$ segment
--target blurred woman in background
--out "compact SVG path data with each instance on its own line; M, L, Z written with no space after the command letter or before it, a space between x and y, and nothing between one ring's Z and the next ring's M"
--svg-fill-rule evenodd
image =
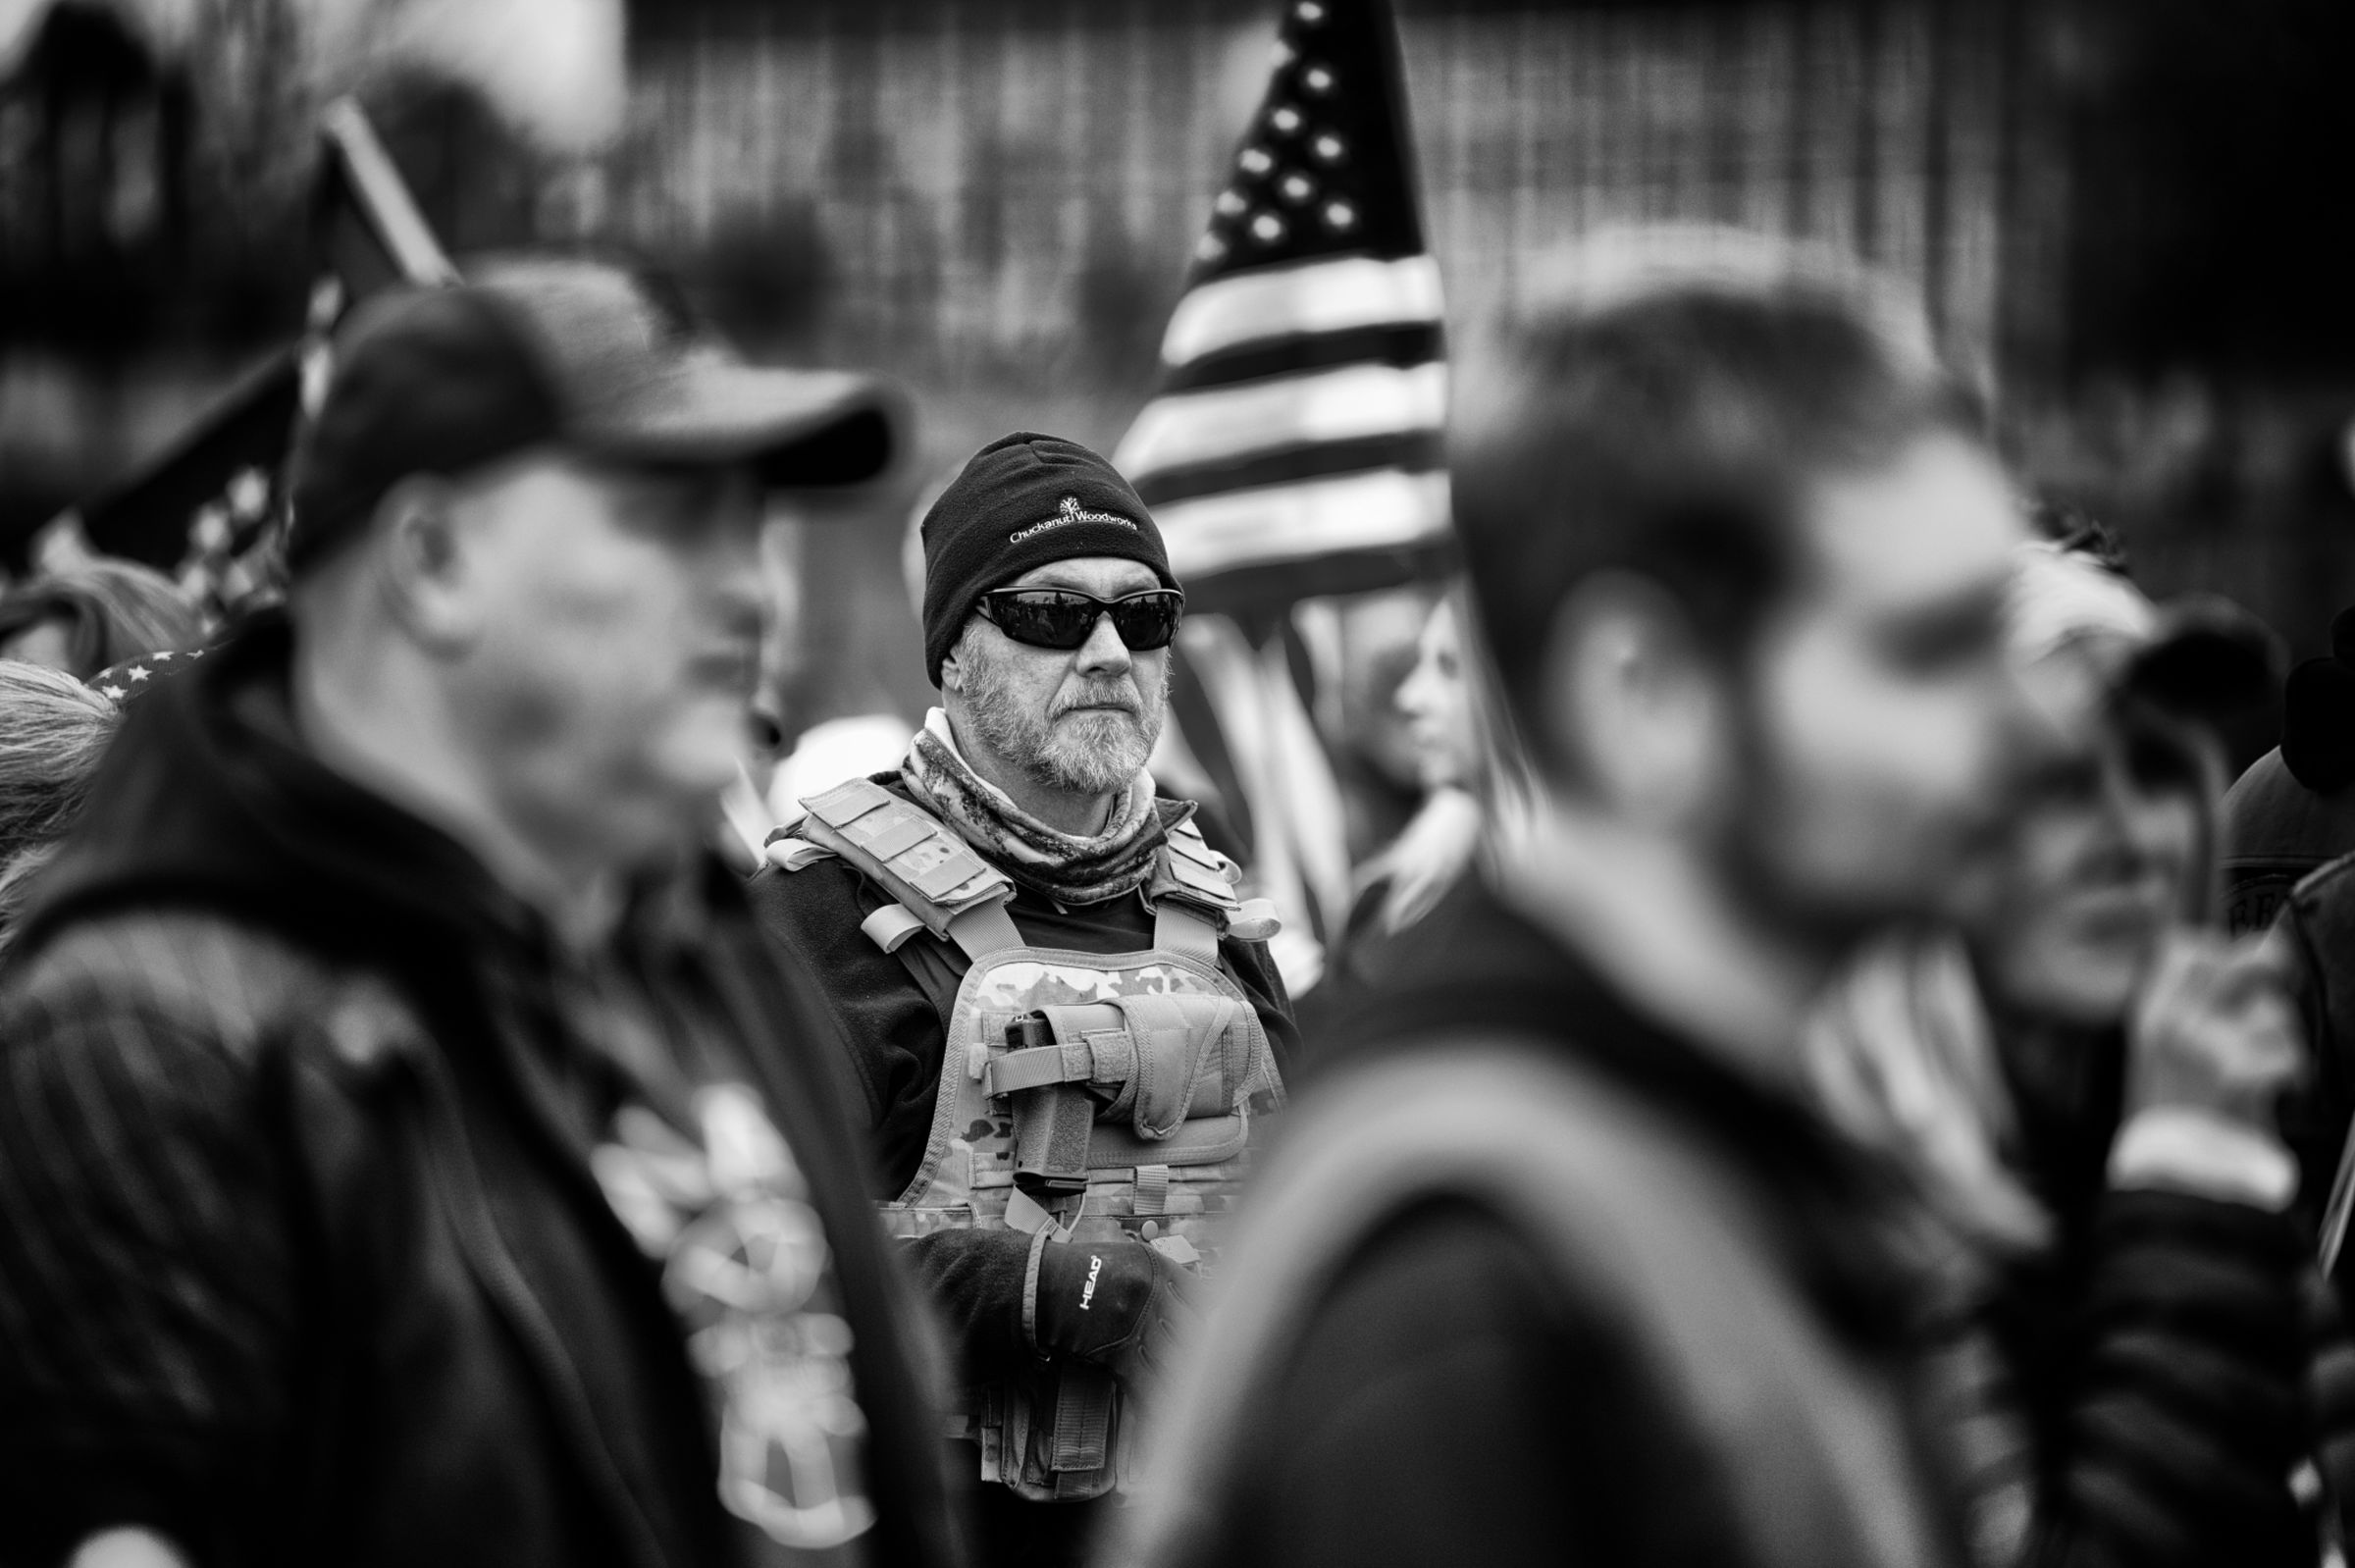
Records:
M1336 1003L1383 971L1385 950L1430 912L1472 865L1492 825L1526 800L1525 763L1490 680L1463 590L1458 586L1437 600L1427 616L1417 646L1417 657L1392 699L1411 741L1423 801L1395 839L1358 867L1352 912L1321 1002Z
M2304 1057L2280 953L2257 938L2232 941L2213 926L2223 758L2212 717L2270 679L2270 647L2253 626L2217 605L2159 606L2091 555L2040 543L2025 548L2007 612L2009 646L2033 705L2051 723L2047 747L1961 931L1902 934L1876 948L1825 1004L1809 1044L1814 1085L1837 1119L1903 1169L1926 1200L1926 1241L1954 1281L1934 1405L1974 1502L1972 1530L1980 1563L2313 1562L2315 1543L2287 1478L2314 1442L2303 1401L2318 1335L2306 1244L2290 1215L2297 1169L2275 1124L2276 1102Z
M199 648L205 635L200 614L164 575L136 562L99 558L21 584L0 597L0 657L41 664L86 680L106 668L146 653Z
M54 854L80 810L119 716L119 706L74 677L34 662L0 659L0 947L6 943L37 874Z

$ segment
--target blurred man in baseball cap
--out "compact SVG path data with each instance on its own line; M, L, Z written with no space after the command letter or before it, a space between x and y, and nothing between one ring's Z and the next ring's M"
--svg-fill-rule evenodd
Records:
M0 1385L17 1535L44 1561L109 1537L163 1560L609 1564L952 1560L953 1529L908 1301L866 1212L835 1071L747 919L735 882L695 852L742 744L763 617L758 552L763 493L861 483L886 464L894 403L871 379L747 367L629 273L595 262L521 258L480 267L462 287L380 295L338 332L329 380L293 460L288 613L259 621L128 716L81 821L22 926L0 995L12 1088L0 1110L0 1319L10 1324Z

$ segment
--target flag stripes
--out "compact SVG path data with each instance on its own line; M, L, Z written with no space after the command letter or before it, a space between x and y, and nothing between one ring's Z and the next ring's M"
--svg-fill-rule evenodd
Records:
M1439 322L1416 322L1349 328L1322 334L1301 334L1270 340L1255 341L1206 354L1166 375L1162 386L1165 392L1191 392L1280 375L1362 362L1406 368L1442 358L1445 338Z
M1202 282L1181 297L1165 332L1162 356L1165 367L1179 368L1214 353L1256 341L1306 333L1329 333L1363 327L1406 323L1439 323L1444 315L1438 263L1426 253L1387 259L1349 255L1228 275Z
M1294 444L1160 472L1136 488L1159 519L1174 503L1228 492L1240 492L1296 481L1327 478L1383 468L1418 472L1439 467L1442 456L1441 433L1434 427L1352 439Z
M1442 472L1385 469L1210 495L1154 508L1169 547L1173 572L1187 585L1247 565L1309 561L1342 550L1392 551L1444 545L1449 537L1446 479Z
M1383 364L1356 364L1161 397L1142 409L1114 461L1139 490L1164 472L1285 447L1440 429L1445 417L1446 366L1436 362L1403 369Z

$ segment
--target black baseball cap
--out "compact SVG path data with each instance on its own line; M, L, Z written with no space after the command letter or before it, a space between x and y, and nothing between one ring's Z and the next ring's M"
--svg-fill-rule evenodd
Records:
M894 453L900 400L879 378L857 374L748 366L643 277L604 261L518 256L479 262L458 286L397 288L369 298L353 311L333 337L325 394L297 443L292 468L288 567L296 573L359 532L388 489L413 473L453 474L543 444L624 464L658 466L749 466L771 489L824 489L860 484L882 473Z

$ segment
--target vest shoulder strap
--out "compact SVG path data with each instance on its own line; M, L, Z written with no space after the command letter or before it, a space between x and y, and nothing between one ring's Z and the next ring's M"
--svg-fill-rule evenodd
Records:
M1209 846L1191 820L1172 828L1157 856L1154 872L1143 892L1156 916L1155 946L1187 954L1204 962L1215 962L1219 938L1229 935L1243 941L1265 941L1277 934L1282 926L1272 902L1263 898L1244 900L1235 891L1242 873L1231 860Z
M955 943L970 958L1021 944L1005 907L1015 887L1009 877L980 859L961 837L931 813L867 779L858 777L802 802L809 812L796 827L795 835L838 856L879 883L897 902L869 917L863 928L886 951L894 951L919 928ZM769 858L787 865L772 848Z
M1240 874L1231 861L1210 847L1190 820L1170 829L1156 855L1154 869L1144 888L1145 898L1158 910L1165 900L1178 900L1195 906L1222 926L1240 910L1241 902L1233 887Z
M866 778L856 778L802 801L808 814L772 836L764 852L770 862L790 873L823 859L839 856L878 883L896 901L871 914L861 927L884 951L897 953L920 929L952 943L970 961L1022 944L1007 909L1015 887L1010 877L982 860L956 832L933 814ZM1219 938L1229 932L1247 939L1265 939L1278 926L1264 901L1241 901L1234 888L1240 873L1231 861L1210 847L1190 821L1171 829L1155 857L1154 870L1142 891L1156 915L1155 946L1215 964Z

